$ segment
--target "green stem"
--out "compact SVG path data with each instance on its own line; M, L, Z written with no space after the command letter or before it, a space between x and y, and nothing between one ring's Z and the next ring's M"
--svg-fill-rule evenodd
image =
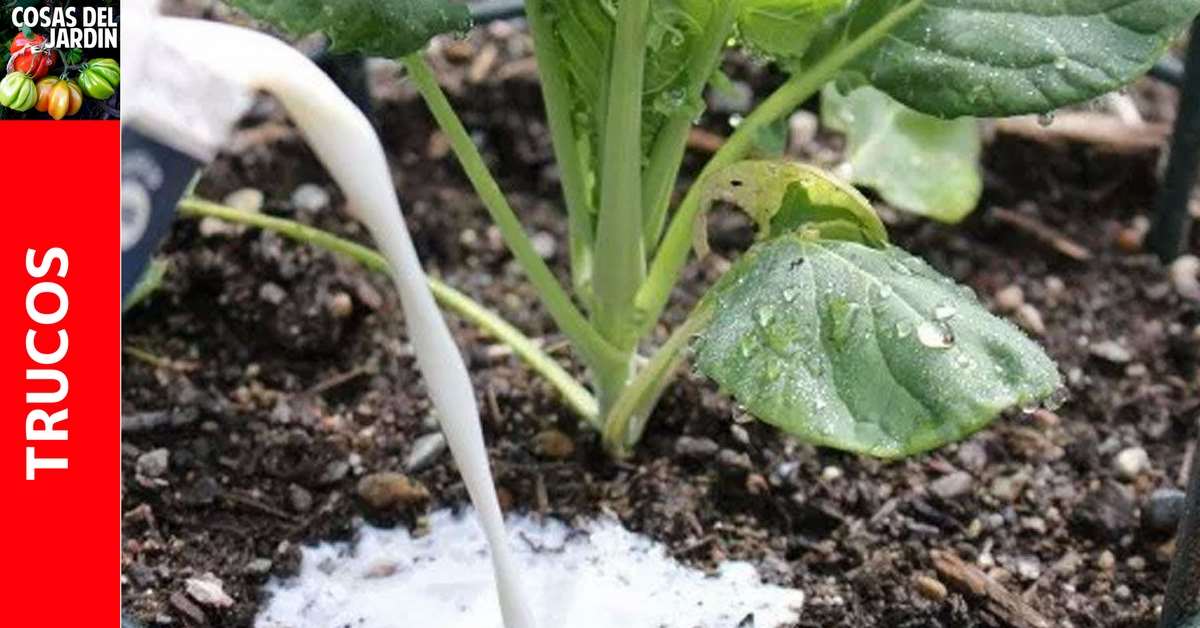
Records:
M646 36L650 0L622 0L618 6L606 94L606 111L603 123L600 163L600 193L596 235L593 318L600 333L623 353L623 360L593 370L602 414L627 382L631 373L639 326L635 318L634 300L645 274L646 259L641 234L641 133Z
M432 277L427 277L431 291L442 305L469 321L508 346L535 371L547 379L562 395L572 409L595 427L600 428L597 403L590 393L556 362L546 354L530 339L502 318L466 295ZM390 268L386 259L379 253L367 247L327 232L294 221L253 212L247 212L189 196L179 202L178 209L182 215L194 217L212 217L231 222L249 225L272 231L289 238L332 251L351 258L371 270L388 273Z
M666 342L659 348L646 365L624 389L604 418L603 440L607 449L616 457L627 457L641 437L650 414L667 386L674 379L679 367L687 357L686 349L693 335L699 333L708 323L712 315L713 307L707 299L702 299L680 326L676 328Z
M829 52L802 74L792 76L750 114L704 167L677 210L636 299L637 309L643 313L644 331L650 329L661 314L686 262L691 248L693 224L697 214L702 209L700 200L704 176L742 158L752 146L755 138L762 129L791 112L818 92L845 65L874 46L899 24L922 6L924 0L912 0L874 24L855 39L846 41Z
M653 250L663 229L674 185L678 177L695 113L688 105L668 118L655 138L646 170L643 177L642 204L646 211L643 222L644 242L647 251ZM719 62L735 19L739 3L732 0L720 0L714 8L702 40L696 45L685 73L689 78L685 96L685 103L700 102L707 82Z
M586 319L571 300L542 258L537 254L517 217L486 166L477 148L440 87L432 70L418 52L402 59L411 78L440 127L446 134L459 161L480 198L492 217L512 254L528 275L548 312L560 329L565 334L588 364L593 367L621 361L624 357Z
M525 0L525 13L535 44L534 48L548 124L561 178L568 217L572 279L576 292L585 303L590 303L592 273L594 230L592 219L593 210L589 198L583 157L572 117L572 102L564 56L554 35L554 24L546 11L545 0Z

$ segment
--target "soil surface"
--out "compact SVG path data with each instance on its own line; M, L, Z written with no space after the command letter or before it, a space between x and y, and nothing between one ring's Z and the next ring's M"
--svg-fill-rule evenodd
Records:
M1200 306L1179 296L1163 266L1137 250L1136 222L1150 210L1157 185L1158 150L1117 156L1084 144L1055 145L997 133L985 150L986 191L980 209L960 226L940 225L883 209L896 242L967 285L998 312L1021 290L1026 306L1011 316L1034 329L1067 378L1070 398L1055 411L1015 412L963 443L902 462L882 462L804 445L744 416L705 379L687 373L667 392L635 457L616 463L546 385L493 340L451 316L451 323L473 374L499 488L507 509L569 519L606 513L669 546L674 556L703 569L729 557L754 561L767 579L804 590L810 597L798 627L1154 627L1172 548L1170 536L1141 521L1155 488L1180 488L1200 403L1196 394ZM180 218L162 252L171 267L159 292L126 314L123 580L125 609L147 625L249 626L262 601L262 584L297 569L300 544L351 537L359 524L417 525L429 510L468 502L447 452L407 469L416 442L437 438L395 295L385 279L332 254L251 229ZM414 237L430 272L488 305L580 370L515 266L425 109L393 65L370 65L375 114ZM539 248L564 278L567 260L557 186L528 39L517 26L500 23L458 41L436 42L433 56L449 92ZM341 211L342 199L276 103L264 97L220 159L205 173L197 194L217 201L244 187L262 191L264 212L287 216L369 243L366 233ZM714 255L691 267L658 338L753 237L749 225L731 213L713 223ZM400 472L420 485L384 511L367 506L358 483L381 472ZM1174 104L1170 91L1148 82L1132 93L1149 120L1169 121ZM725 70L761 98L775 81L763 67L732 59ZM836 161L841 140L820 133L795 155L829 164ZM193 597L187 581L214 576L233 604ZM708 114L702 126L716 136L729 133L728 114ZM205 12L206 3L176 3L178 12ZM689 173L703 161L702 148L688 157ZM970 582L986 582L986 594L971 592Z

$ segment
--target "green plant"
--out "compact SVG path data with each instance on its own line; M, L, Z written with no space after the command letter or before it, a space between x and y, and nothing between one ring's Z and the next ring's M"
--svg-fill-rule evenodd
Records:
M448 139L461 165L547 310L588 368L597 411L580 413L600 431L610 452L624 456L637 441L660 394L694 346L697 366L760 418L811 442L888 457L930 449L980 428L1006 407L1038 402L1060 386L1055 367L1039 348L1011 326L989 315L970 293L892 245L872 208L858 192L815 168L780 162L747 161L760 133L836 80L846 87L869 85L909 108L940 119L1045 112L1119 88L1145 71L1200 9L1199 0L526 0L549 125L560 170L569 232L572 295L559 283L533 247L420 52L430 35L469 28L467 10L445 0L329 1L232 0L234 4L295 34L325 31L333 49L400 59ZM672 209L672 203L689 129L704 107L703 92L731 41L775 62L791 76L749 114ZM643 360L640 354L655 330L694 245L703 250L704 213L718 201L738 205L759 224L759 239L707 293L664 343ZM936 181L941 172L911 173Z

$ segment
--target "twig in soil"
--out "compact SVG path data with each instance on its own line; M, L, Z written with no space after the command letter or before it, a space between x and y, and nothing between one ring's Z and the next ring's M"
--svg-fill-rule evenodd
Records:
M322 380L311 387L308 391L309 394L318 395L324 392L337 387L361 376L374 373L376 369L370 366L364 365L359 365L348 371L335 374Z
M247 507L292 523L299 523L298 519L292 515L286 512L251 497L237 492L228 491L221 495L233 503Z
M197 370L200 365L193 361L177 360L156 355L147 351L131 346L122 346L122 352L127 355L157 368L178 372L191 372Z
M1100 151L1118 154L1135 154L1156 150L1164 146L1170 132L1168 125L1158 123L1131 125L1111 115L1095 112L1068 112L1057 115L1053 124L1049 126L1040 123L1035 115L1000 119L994 122L997 133L1013 135L1036 142L1053 145L1075 142L1088 144Z
M1089 261L1093 255L1089 249L1071 239L1058 230L1036 219L1004 208L994 207L991 211L991 215L1001 222L1025 232L1033 236L1038 240L1050 246L1059 253L1077 261Z
M931 550L930 555L934 566L940 575L962 592L971 596L982 599L987 609L1014 628L1051 628L1052 624L1015 594L976 567L967 563L951 552L940 550Z

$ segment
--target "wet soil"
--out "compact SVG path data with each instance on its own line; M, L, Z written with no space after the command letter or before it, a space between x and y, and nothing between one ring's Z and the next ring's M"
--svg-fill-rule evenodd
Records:
M1122 230L1149 211L1157 185L1157 154L1113 155L1079 144L1055 147L999 135L985 151L986 192L980 209L960 226L945 226L884 210L896 242L975 290L989 304L1016 285L1045 324L1040 340L1065 373L1071 398L1056 411L1014 412L965 442L902 462L883 462L804 445L744 416L705 379L688 373L669 389L633 459L614 462L548 387L498 344L453 316L450 321L473 374L500 489L507 509L569 519L605 513L668 545L675 557L705 569L726 558L751 559L766 577L809 594L800 627L954 627L1034 625L1151 628L1155 623L1172 546L1169 535L1142 525L1140 515L1155 488L1181 488L1185 458L1196 433L1200 305L1177 296L1165 269L1150 257L1119 245ZM338 256L261 232L180 218L162 252L171 268L160 291L125 315L124 403L123 590L126 612L149 625L251 626L266 579L294 572L301 544L351 537L359 524L416 525L430 509L466 504L466 493L446 453L407 475L427 488L432 498L382 512L367 507L355 488L362 476L403 469L417 439L435 431L395 296L385 280ZM418 247L431 272L496 310L580 372L565 344L537 303L420 102L393 66L371 66L375 114ZM434 54L448 90L530 232L564 279L567 261L557 185L526 37L502 24L462 42L442 42ZM341 198L278 107L265 97L197 189L212 200L249 186L265 193L264 212L292 217L367 243L366 234L340 211ZM690 267L659 339L692 299L751 241L747 224L727 213L713 223L715 255ZM932 558L939 549L963 558L1034 615L1011 614L992 597L972 593ZM224 608L188 597L186 581L206 574L218 577L234 604ZM1074 260L1012 221L1013 214L1086 248L1091 258ZM773 81L764 69L736 60L726 70L761 96ZM1136 94L1150 117L1170 117L1170 93L1147 83ZM819 160L836 158L839 139L819 134L799 155ZM1149 464L1131 474L1117 462L1119 453L1138 446L1148 451ZM329 193L328 207L306 200L292 197L306 183ZM710 114L703 126L718 135L729 132L728 120ZM565 436L571 447L537 447L551 430ZM688 159L691 173L705 156L695 151Z

